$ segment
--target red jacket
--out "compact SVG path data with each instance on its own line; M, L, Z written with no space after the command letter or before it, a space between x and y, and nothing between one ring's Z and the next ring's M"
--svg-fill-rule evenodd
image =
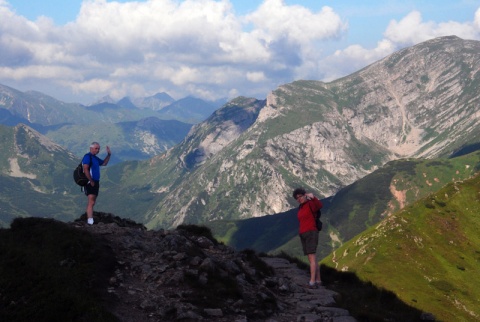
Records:
M322 202L318 198L314 197L314 198L302 204L300 204L297 215L299 222L299 234L309 231L317 231L317 227L316 227L314 215L317 211L323 207Z

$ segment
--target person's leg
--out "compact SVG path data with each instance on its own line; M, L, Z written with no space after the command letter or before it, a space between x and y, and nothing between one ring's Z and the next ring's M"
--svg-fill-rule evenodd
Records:
M320 277L319 273L319 269L318 264L316 260L316 254L314 253L312 254L308 254L308 258L310 266L310 280L309 284L312 285L314 285L316 280L316 276Z
M315 281L317 284L321 284L322 283L321 280L320 272L320 268L318 264L318 262L315 258L316 269L315 270Z
M93 210L96 200L96 198L97 196L93 194L89 194L88 197L88 201L86 211L87 217L88 219L93 218Z
M310 266L310 280L309 284L312 285L320 283L321 279L320 278L320 271L316 257L316 253L318 242L318 231L310 231L306 233L306 242L305 253L307 254Z

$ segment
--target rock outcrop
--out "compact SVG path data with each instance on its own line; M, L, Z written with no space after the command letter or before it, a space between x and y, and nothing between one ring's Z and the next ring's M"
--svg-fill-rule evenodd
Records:
M291 321L328 321L343 322L356 321L346 310L336 307L335 297L336 293L322 286L317 289L309 289L304 287L308 281L307 272L299 269L287 260L280 258L261 258L251 251L237 252L208 236L209 230L196 226L181 226L175 230L150 231L132 221L119 218L109 214L95 213L96 224L88 226L83 218L70 224L78 229L90 232L108 245L116 259L116 265L109 280L109 286L107 290L111 311L122 321L272 321L284 322Z

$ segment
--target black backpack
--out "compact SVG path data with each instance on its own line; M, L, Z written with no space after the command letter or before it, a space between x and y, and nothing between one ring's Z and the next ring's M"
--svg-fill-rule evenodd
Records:
M80 162L80 163L75 169L73 172L73 178L76 184L82 187L86 186L87 185L89 181L84 172L82 162ZM90 162L89 164L91 168L92 162L92 155L90 154Z
M313 211L309 202L309 206L313 216L314 216L315 220L315 223L318 231L321 231L322 229L323 224L321 220L320 221L321 216L321 212L320 208L315 214Z

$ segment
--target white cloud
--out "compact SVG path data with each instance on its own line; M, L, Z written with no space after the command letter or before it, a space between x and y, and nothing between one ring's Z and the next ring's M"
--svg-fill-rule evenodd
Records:
M347 75L360 69L370 64L387 56L395 51L395 46L390 40L381 40L374 49L367 49L359 45L352 45L343 50L338 50L332 55L324 59L320 64L321 75L324 81L331 81Z
M56 81L62 79L62 77L69 78L73 80L80 80L78 76L75 71L62 66L34 65L22 67L17 67L13 68L0 66L0 74L3 78L7 78L15 80L21 80L31 78L37 79L41 81L50 80Z
M461 38L468 39L473 39L478 36L478 31L472 23L461 23L452 21L441 23L436 23L432 21L424 22L423 23L421 13L417 11L413 11L399 21L392 20L383 35L398 46L408 46L434 38L444 36L455 35Z
M476 11L474 21L474 25L476 28L477 32L480 32L480 8Z
M269 43L277 40L287 38L291 43L303 44L307 44L313 40L326 39L339 36L341 32L345 30L346 26L332 8L325 6L319 13L314 13L300 5L286 6L283 0L265 0L258 10L246 17L246 20L254 24L256 28L255 32Z
M260 82L266 80L266 78L263 72L259 71L261 72L247 72L246 76L249 81L254 82Z
M102 0L84 1L76 20L62 27L56 27L47 18L31 22L15 15L5 6L0 7L7 19L3 19L2 32L11 37L9 43L3 42L10 58L3 58L9 66L19 60L21 65L40 64L76 70L79 76L73 79L71 73L56 76L71 84L78 80L79 84L70 86L87 94L95 94L101 89L108 90L110 85L94 86L102 77L116 83L128 93L129 86L120 85L126 83L135 84L137 93L140 79L150 82L161 82L163 87L182 87L199 92L205 92L204 85L215 84L219 97L228 95L232 88L245 91L247 96L250 83L269 82L269 74L288 82L298 67L305 63L303 56L316 41L337 36L346 27L330 7L324 7L318 14L299 6L288 6L281 0L267 0L251 15L244 18L235 16L230 1L188 0L180 2L169 0L157 0L121 3ZM37 77L23 73L16 73L28 77ZM245 32L246 25L254 27Z
M31 84L38 80L44 89L50 82L58 94L60 85L65 91L83 95L83 103L92 102L95 98L109 94L113 97L144 95L152 95L159 91L165 91L180 98L187 95L199 95L205 98L231 97L236 93L247 96L264 97L277 86L300 78L330 80L343 76L379 59L402 47L435 37L454 33L463 38L478 39L480 28L480 8L475 14L474 20L470 23L446 22L442 23L424 22L419 12L414 11L398 21L392 20L375 48L368 49L358 45L351 45L326 58L322 48L326 41L333 41L346 35L348 26L332 8L326 6L315 12L298 5L288 5L282 0L264 0L255 11L243 17L237 16L229 0L156 0L121 2L101 0L84 0L76 20L62 26L56 26L50 19L43 17L33 22L15 14L5 0L0 0L0 83Z
M88 92L96 94L110 93L111 91L115 89L116 85L115 83L106 79L91 79L86 81L81 82L77 82L68 84L71 89L76 93L81 92Z
M183 67L182 67L178 70L176 72L172 77L172 82L176 85L181 86L190 83L196 83L202 80L203 76L197 68L187 67L189 66L185 66Z

